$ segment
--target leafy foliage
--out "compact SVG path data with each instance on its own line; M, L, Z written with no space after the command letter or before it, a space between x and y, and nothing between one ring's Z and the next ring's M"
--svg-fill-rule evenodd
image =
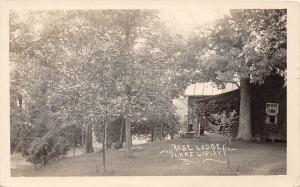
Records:
M169 32L159 20L154 10L101 10L77 11L70 10L66 11L29 11L22 14L12 11L10 13L10 51L11 73L11 90L22 95L23 99L22 115L26 115L27 119L13 118L12 124L18 124L17 121L26 122L32 127L29 154L29 160L33 162L41 162L45 156L49 159L64 153L65 148L71 144L72 132L69 128L76 128L76 138L81 137L77 130L89 126L100 130L104 121L112 125L109 129L117 135L117 129L121 128L117 123L112 123L125 115L132 125L132 130L137 133L146 133L143 119L150 118L149 113L161 112L158 118L172 119L170 117L174 111L171 106L170 101L176 94L171 86L171 75L170 66L173 53L168 50L171 40ZM59 134L63 139L59 141L53 141L53 134ZM64 142L63 147L59 148L60 142ZM97 133L99 140L101 140L101 133ZM13 116L15 111L11 111ZM12 127L12 131L16 132Z
M242 10L231 10L229 15L226 15L214 24L206 27L197 29L191 36L189 42L191 50L188 50L187 56L193 56L198 71L202 73L201 79L207 81L213 81L217 84L224 84L224 82L237 82L242 77L250 77L250 81L254 83L263 83L266 77L273 72L275 72L284 76L286 68L286 46L287 42L286 19L286 9L259 10L253 9Z
M186 85L197 82L214 82L218 87L222 87L227 83L234 83L240 87L241 95L240 93L239 130L237 138L246 140L250 140L251 136L251 123L250 106L251 104L249 84L262 84L269 75L278 74L286 79L286 54L287 34L286 23L287 13L285 9L268 9L264 10L260 9L236 9L230 11L230 14L223 17L213 24L206 27L201 27L197 29L192 33L188 42L187 49L181 56L182 59L189 59L182 63L186 65L180 78Z

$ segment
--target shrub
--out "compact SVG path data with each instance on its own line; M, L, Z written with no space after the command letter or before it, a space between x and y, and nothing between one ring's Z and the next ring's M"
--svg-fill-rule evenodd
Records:
M22 124L22 126L20 125L18 130L15 129L11 130L11 152L21 152L23 156L29 155L28 154L28 150L32 141L32 127L26 124ZM13 124L10 125L13 126Z
M226 111L221 112L223 113L219 113L211 114L211 118L213 119L215 123L221 126L221 132L223 136L228 136L232 135L232 130L234 123L236 123L237 116L237 112L234 110L228 113L230 114L227 114Z
M38 137L33 140L29 147L27 160L32 163L37 164L46 165L50 159L58 157L65 154L68 150L69 146L69 142L68 141L65 137L61 136L56 132L51 131L47 133L42 137Z
M27 161L31 162L35 164L39 164L40 163L46 165L47 157L46 159L47 153L47 148L48 146L46 141L42 138L35 138L30 145L28 152L28 154Z
M119 141L115 141L117 142L112 143L111 148L114 149L121 149L123 147L123 143Z

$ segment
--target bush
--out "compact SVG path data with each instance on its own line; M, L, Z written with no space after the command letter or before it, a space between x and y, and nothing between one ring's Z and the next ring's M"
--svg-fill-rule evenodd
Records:
M185 128L180 128L177 133L178 133L180 137L184 137L187 132L187 129Z
M221 132L223 136L231 136L233 132L233 127L234 123L236 123L237 116L237 112L234 110L228 113L230 114L227 114L226 111L221 112L223 113L219 113L211 114L211 117L215 123L221 126Z
M239 104L239 100L232 100L234 101L223 102L219 101L219 102L212 103L206 102L199 103L196 108L196 112L200 117L200 123L205 125L204 126L208 125L205 118L207 118L212 122L216 123L217 124L221 123L221 121L222 115L226 115L232 113L230 112L235 111L235 116L237 120L238 118ZM225 120L225 119L226 118L222 119Z
M119 141L115 141L117 142L112 143L111 148L114 149L119 149L123 148L123 143Z
M47 147L47 142L42 138L35 138L32 143L31 143L29 148L28 153L27 161L31 162L35 164L39 164L40 163L46 165Z
M32 163L37 164L46 165L50 159L58 157L65 154L68 150L69 146L69 142L68 141L65 137L61 136L57 133L53 132L48 132L42 137L38 137L34 139L32 143L31 143L28 151L28 155L27 160Z
M11 134L10 138L11 144L11 153L16 152L21 152L23 156L29 155L28 154L28 150L32 141L32 127L28 125L23 123L22 125L18 124L17 128L14 128L15 124L12 123L11 126Z

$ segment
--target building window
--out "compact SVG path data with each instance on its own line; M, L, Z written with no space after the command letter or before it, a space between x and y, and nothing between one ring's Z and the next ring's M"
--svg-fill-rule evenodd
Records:
M266 111L267 115L276 116L278 115L278 111L279 105L278 103L266 103Z
M268 124L277 124L277 116L266 116L266 118L265 123Z
M279 104L277 103L266 103L266 114L267 114L265 119L265 123L268 124L277 124L277 119L279 108Z

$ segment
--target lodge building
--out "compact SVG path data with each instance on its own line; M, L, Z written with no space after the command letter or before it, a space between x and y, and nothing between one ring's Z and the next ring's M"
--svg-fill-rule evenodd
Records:
M263 84L250 84L251 104L251 130L253 138L260 138L265 140L269 139L273 141L278 140L286 141L287 133L287 101L285 80L281 77L277 75L273 75L267 77ZM188 95L188 116L187 137L200 136L204 130L217 132L221 130L218 125L214 125L208 120L207 116L210 115L211 111L203 115L203 110L198 110L205 105L211 105L216 106L214 113L219 113L223 111L229 112L235 110L238 117L240 97L240 91L237 87L236 89L215 95ZM232 138L236 138L238 130L238 120L233 124Z

